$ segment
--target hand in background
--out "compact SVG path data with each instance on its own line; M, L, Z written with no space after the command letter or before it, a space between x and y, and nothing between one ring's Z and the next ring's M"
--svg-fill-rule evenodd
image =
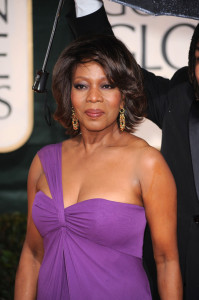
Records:
M74 0L75 2L76 16L77 18L85 16L90 14L96 11L101 8L103 4L101 0Z

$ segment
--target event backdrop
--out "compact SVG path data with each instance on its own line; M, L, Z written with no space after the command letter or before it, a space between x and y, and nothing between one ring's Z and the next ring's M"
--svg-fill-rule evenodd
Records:
M0 212L11 211L27 211L26 183L28 171L32 160L38 149L47 144L60 141L67 137L61 127L53 121L50 127L46 124L44 117L44 102L46 94L34 94L31 89L36 71L42 67L43 62L53 24L58 2L54 0L0 0L0 7L0 138ZM105 0L105 7L114 32L130 49L141 66L159 75L170 77L179 68L187 64L188 49L193 30L198 21L189 19L165 16L155 17L109 1ZM66 0L63 8L46 69L51 75L53 66L60 52L74 38L67 21L67 16L74 13L74 7L73 0ZM140 127L136 134L144 138L153 146L160 148L161 138L161 130L149 121L145 121ZM50 89L51 81L50 75L47 87L49 91L47 97L50 109L53 114L55 107Z
M42 65L49 40L58 4L58 1L52 0L0 0L0 75L8 75L10 78L0 78L0 176L0 213L15 211L27 212L27 201L26 186L28 171L32 160L38 150L45 145L49 143L55 143L66 138L64 131L59 125L52 121L52 125L49 128L44 118L44 94L34 94L32 90L32 86L36 72ZM73 38L73 36L67 22L65 15L73 10L73 0L67 0L62 10L60 19L55 36L47 66L47 70L52 74L52 69L60 53L69 43ZM47 95L48 103L52 113L55 108L54 102L50 91L51 79L50 75L47 86L49 91ZM32 30L27 28L30 20L32 20ZM32 52L32 63L28 57L30 52ZM3 88L1 87L9 84L10 89ZM21 132L26 132L21 139ZM30 133L28 126L33 127ZM7 107L5 103L9 104L10 108ZM7 123L10 128L8 133ZM30 80L27 80L27 76L30 76ZM23 120L28 118L27 123ZM34 107L32 100L34 97ZM5 152L7 147L9 152ZM24 53L21 55L22 48ZM29 60L28 66L26 61ZM29 10L32 11L30 15Z
M32 5L31 1L4 1L1 2L0 21L0 25L1 31L0 35L1 39L0 44L1 45L0 52L1 63L0 76L0 90L1 94L0 103L0 116L1 124L0 137L0 152L9 152L19 148L26 142L32 132L33 124L33 95L29 87L32 80L33 65L32 50ZM16 95L20 95L16 100Z

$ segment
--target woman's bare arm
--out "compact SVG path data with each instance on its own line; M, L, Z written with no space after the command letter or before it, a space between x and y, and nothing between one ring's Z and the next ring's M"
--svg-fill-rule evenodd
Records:
M146 213L147 220L150 228L157 271L158 281L158 287L161 300L182 300L182 283L179 262L177 244L177 211L176 188L173 177L169 168L161 154L153 148L148 147L142 152L140 163L140 180L144 205Z
M15 287L15 300L29 300L36 299L37 283L40 266L43 256L43 243L42 238L34 224L32 217L32 207L35 196L37 189L37 183L42 171L41 163L40 162L38 156L36 156L33 161L29 171L28 180L28 210L27 229L26 236L21 255L17 272L16 276Z

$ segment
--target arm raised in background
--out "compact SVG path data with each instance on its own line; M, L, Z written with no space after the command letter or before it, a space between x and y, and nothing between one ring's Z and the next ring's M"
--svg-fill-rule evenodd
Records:
M15 287L15 300L29 300L36 299L37 287L37 283L40 266L43 258L43 241L41 236L34 224L32 217L32 207L36 192L37 192L37 183L39 178L42 173L42 169L40 161L38 156L35 156L29 171L28 180L28 210L27 229L26 236L22 251L18 268L16 276Z
M157 274L158 288L161 300L182 300L182 283L179 262L177 244L177 209L176 188L174 180L170 170L160 152L153 148L148 147L141 152L139 167L139 177L142 193L143 202L145 209L146 216L150 229L154 254L155 262L156 262Z
M103 34L114 35L112 29L112 28L108 20L104 7L103 2L99 0L75 0L76 15L76 19L74 23L75 25L75 31L77 35L77 37L90 34Z

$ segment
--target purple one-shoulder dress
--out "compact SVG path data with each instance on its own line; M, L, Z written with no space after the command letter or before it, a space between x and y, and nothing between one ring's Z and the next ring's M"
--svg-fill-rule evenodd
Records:
M44 257L39 271L37 298L39 300L152 300L148 280L142 265L142 257L143 237L146 224L146 220L144 208L136 205L117 202L99 198L89 199L64 208L63 200L62 177L61 159L62 153L62 143L44 147L38 152L48 183L51 192L52 200L40 190L36 195L33 205L32 212L34 222L42 237L44 242Z

